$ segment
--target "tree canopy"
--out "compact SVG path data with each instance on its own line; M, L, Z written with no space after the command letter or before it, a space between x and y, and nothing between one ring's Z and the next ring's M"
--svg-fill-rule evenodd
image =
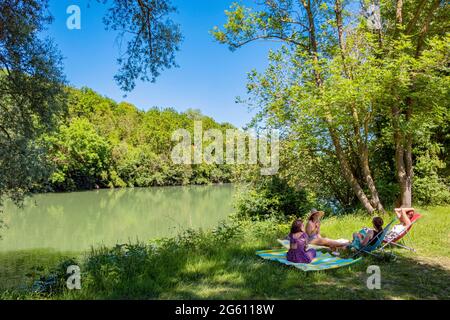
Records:
M432 138L436 131L445 126L448 118L449 84L448 71L449 53L448 18L448 4L442 1L380 1L381 13L379 26L372 24L361 14L372 2L364 1L359 7L356 2L300 0L266 0L249 7L234 3L226 13L227 21L221 28L215 27L212 33L218 42L228 44L232 50L255 40L274 40L283 42L282 49L269 53L270 66L262 74L254 71L249 74L249 102L259 110L254 122L279 128L285 133L285 152L299 163L288 162L284 173L289 181L299 187L307 187L315 193L325 189L345 208L352 200L335 190L335 182L344 180L354 196L368 212L384 211L384 204L411 206L415 163L418 170L424 170L423 162L434 158L426 180L433 179L434 188L448 201L449 191L444 179L436 173L443 165L443 145ZM423 196L423 176L416 180L418 200Z
M79 89L67 88L68 115L60 120L58 130L46 136L45 140L49 147L48 157L54 170L49 181L43 181L37 186L36 190L66 191L110 187L143 187L169 185L202 184L228 182L232 179L231 166L224 164L174 164L171 158L171 152L175 142L171 140L173 132L179 129L186 129L193 136L194 120L201 120L204 130L217 129L222 132L233 127L228 124L220 124L196 110L189 109L185 112L180 113L172 109L151 108L143 112L127 102L118 103L100 95L88 88Z
M105 24L108 29L118 32L120 51L117 62L120 67L115 79L121 89L127 92L133 90L137 80L154 82L162 70L177 66L175 62L175 54L179 47L182 37L179 25L170 20L170 14L176 11L170 0L96 0L103 3L110 3L108 12L104 19Z
M0 200L9 197L19 202L28 191L36 188L49 178L55 159L48 159L49 148L55 148L55 144L68 146L68 150L58 150L53 156L59 157L64 169L59 169L59 177L53 174L52 181L59 183L65 181L63 172L87 173L87 181L73 187L78 188L89 185L98 177L98 169L103 175L107 160L106 156L110 150L101 134L96 132L92 124L79 119L65 128L58 127L67 112L65 80L62 70L61 56L50 38L42 38L42 32L52 20L47 0L2 0L0 6ZM162 70L175 66L175 55L182 37L178 26L168 16L175 11L169 0L96 0L103 3L109 2L108 12L104 19L106 27L117 32L121 43L126 43L126 49L121 51L117 62L120 68L115 78L122 90L132 91L137 80L148 81L155 81ZM57 139L44 139L57 129L61 136ZM70 162L70 156L81 156L85 162L75 162ZM78 154L85 144L94 148L85 150L86 154ZM108 103L101 101L103 107Z
M64 96L63 91L64 77L62 73L61 60L58 52L52 42L48 39L40 39L39 33L51 19L47 12L47 2L39 0L22 1L10 0L0 1L0 151L0 201L6 196L18 201L23 197L24 193L30 189L35 181L46 177L49 173L46 163L46 154L44 144L38 143L39 137L44 133L54 129L57 118L64 113Z

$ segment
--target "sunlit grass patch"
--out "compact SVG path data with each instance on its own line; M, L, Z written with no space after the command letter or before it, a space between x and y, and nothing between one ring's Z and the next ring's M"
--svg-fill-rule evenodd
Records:
M383 260L368 256L358 263L347 267L319 272L303 272L295 268L264 260L255 255L256 250L280 247L275 239L284 237L289 229L289 222L260 221L256 222L246 221L220 226L213 231L189 231L175 238L153 241L151 245L139 243L113 248L97 248L79 260L82 268L82 291L65 291L51 295L37 296L26 290L16 293L20 283L24 289L30 287L30 280L24 275L35 265L42 265L44 270L50 270L68 255L45 251L37 251L33 253L18 253L0 254L0 281L2 285L2 297L6 299L24 298L29 299L43 298L74 299L239 299L425 299L450 298L448 284L450 280L450 257L448 243L450 226L449 207L420 210L424 217L415 224L406 241L417 249L417 253L395 248L389 249L398 257L394 260L387 255ZM348 238L363 226L370 226L371 219L369 215L346 215L324 219L321 230L324 235L333 238ZM366 284L369 265L378 265L381 271L381 290L369 290ZM387 224L394 216L385 215L384 218Z

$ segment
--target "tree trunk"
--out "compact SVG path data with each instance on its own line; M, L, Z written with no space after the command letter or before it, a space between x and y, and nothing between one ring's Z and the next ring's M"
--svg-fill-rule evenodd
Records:
M400 186L400 207L412 207L412 175L408 174L406 169L404 165L404 159L406 155L404 151L402 146L400 146L396 153L397 174Z
M343 26L342 9L343 11L341 0L335 0L335 6L334 11L335 9L336 23L338 35L338 42L341 53L341 57L343 61L344 68L344 72L347 74L348 73L346 69L345 58L345 44L343 38Z
M338 134L334 128L332 118L328 111L324 119L325 123L326 123L335 148L337 157L345 179L349 184L364 207L369 213L373 213L374 209L362 188L352 172L345 154L342 149ZM318 48L315 31L314 15L311 8L311 0L301 0L301 3L305 9L307 16L309 31L310 53L313 59L314 65L314 76L316 85L319 89L322 85L322 80L321 75L317 67L318 65Z
M410 132L403 133L400 128L400 117L402 112L396 105L391 108L392 111L393 123L394 132L393 130L395 149L395 161L397 174L397 178L400 188L400 196L396 204L402 207L412 207L412 174L413 170L412 161L412 136ZM396 7L396 29L398 32L403 24L403 0L397 0ZM408 108L407 109L406 121L410 121L410 119L412 112L411 100L407 99ZM418 11L419 13L421 4L419 4ZM414 20L409 23L415 24ZM406 27L409 29L410 25Z
M410 35L416 25L426 4L427 4L428 0L421 0L417 6L415 13L412 19L408 22L405 33Z
M413 170L412 149L413 137L411 132L406 132L404 156L406 178L404 189L402 196L402 206L408 207L412 207L412 192L413 174ZM406 103L407 107L406 114L406 119L409 123L411 121L413 102L412 98L408 97Z
M416 57L418 57L422 51L425 40L426 37L429 30L429 29L433 16L440 5L440 0L435 0L432 5L425 18L425 20L421 29L419 35L417 42L416 53Z
M400 198L398 204L403 207L411 207L412 203L412 176L413 172L412 159L412 136L409 134L405 135L401 133L399 119L401 113L399 107L393 106L392 111L394 132L395 154L395 158L397 177L400 188Z
M339 137L333 125L332 117L328 111L324 119L324 120L327 125L336 153L341 169L345 179L352 189L364 207L369 213L373 213L375 210L369 200L364 191L355 177L351 169L348 161L341 145ZM310 53L313 59L314 65L314 69L313 71L316 85L319 89L322 85L322 79L318 67L319 62L318 59L318 48L315 31L314 15L311 8L311 0L301 0L301 3L305 9L307 16L309 31Z
M360 164L362 168L364 179L370 191L371 195L371 201L373 205L378 211L385 212L384 208L380 200L378 192L373 178L371 172L369 165L368 149L366 145L361 145L360 150Z
M350 166L346 157L342 149L339 138L331 123L330 122L328 127L333 143L335 147L337 157L343 174L345 179L350 186L366 210L371 214L376 210L372 205L361 186L351 170Z
M397 0L396 7L396 16L397 28L402 25L403 21L403 0Z

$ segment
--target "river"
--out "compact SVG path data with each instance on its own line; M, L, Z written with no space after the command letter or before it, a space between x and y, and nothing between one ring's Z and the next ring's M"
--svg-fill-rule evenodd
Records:
M232 211L233 185L216 185L212 186L196 186L137 188L88 191L83 192L39 194L27 199L21 209L10 203L5 205L2 217L8 227L0 229L0 251L49 248L64 251L84 251L92 246L105 245L110 246L119 243L141 241L145 242L151 239L175 235L186 228L205 229L216 226L220 220L225 220Z

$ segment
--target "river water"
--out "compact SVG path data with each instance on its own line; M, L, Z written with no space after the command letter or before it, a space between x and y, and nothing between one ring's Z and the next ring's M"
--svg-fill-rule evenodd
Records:
M110 246L119 243L141 241L167 236L172 236L187 228L204 229L216 226L221 220L225 220L232 211L233 185L215 185L213 186L192 186L170 187L138 188L61 193L38 194L26 200L23 208L18 208L9 202L5 205L2 217L8 227L0 229L0 251L9 251L27 249L49 248L64 251L76 251L87 250L92 246L105 245Z

